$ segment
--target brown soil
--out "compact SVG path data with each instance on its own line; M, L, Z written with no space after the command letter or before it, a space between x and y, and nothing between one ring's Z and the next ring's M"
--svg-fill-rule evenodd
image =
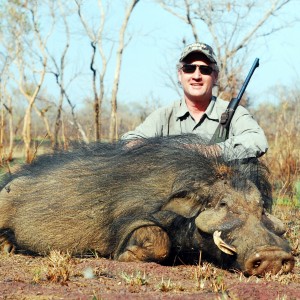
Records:
M234 273L216 268L206 263L198 265L163 266L155 263L123 263L101 258L71 258L66 255L62 256L57 252L48 257L35 257L20 255L0 256L0 299L87 299L91 300L110 299L244 299L268 300L273 299L279 300L300 299L300 266L298 258L294 272L286 275L266 276L265 278L245 277L240 273Z

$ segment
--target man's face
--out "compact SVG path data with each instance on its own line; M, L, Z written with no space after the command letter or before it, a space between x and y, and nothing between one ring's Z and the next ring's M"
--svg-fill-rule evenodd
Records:
M201 74L200 69L197 67L194 73L185 73L182 69L178 70L178 77L183 89L184 93L186 99L195 102L207 102L211 100L212 94L212 89L217 80L217 72L213 71L210 75L205 75ZM189 64L198 65L213 66L206 58L196 53L192 53L192 54L188 56L184 63Z

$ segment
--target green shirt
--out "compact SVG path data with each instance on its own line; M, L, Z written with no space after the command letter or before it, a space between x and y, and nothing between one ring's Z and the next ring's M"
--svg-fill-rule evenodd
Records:
M198 123L194 119L191 115L186 105L185 101L178 101L169 106L160 108L149 115L142 124L139 125L134 131L130 131L123 135L121 139L132 139L174 135L194 133L206 140L210 140L218 126L221 115L227 109L228 102L221 99L213 97L208 107ZM254 119L247 109L239 105L230 123L229 137L225 142L217 143L222 149L223 155L236 158L258 157L264 154L268 148L267 140L262 129Z

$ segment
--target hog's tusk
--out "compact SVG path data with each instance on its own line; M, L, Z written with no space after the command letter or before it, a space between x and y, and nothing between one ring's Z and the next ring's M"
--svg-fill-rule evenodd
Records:
M213 234L213 238L214 242L220 250L227 254L232 255L234 255L236 252L236 248L232 246L229 245L222 240L220 236L221 236L221 231L215 231Z

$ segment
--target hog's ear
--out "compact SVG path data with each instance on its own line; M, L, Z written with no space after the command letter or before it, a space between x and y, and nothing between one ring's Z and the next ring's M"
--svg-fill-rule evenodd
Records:
M286 232L287 229L283 222L279 219L272 215L266 212L264 212L263 218L263 222L265 226L276 234L281 236L282 235Z
M189 218L193 217L198 214L199 211L201 207L199 196L193 193L189 193L186 191L181 191L174 194L169 198L169 202L164 205L161 209L162 210L172 211L173 212L184 217Z

